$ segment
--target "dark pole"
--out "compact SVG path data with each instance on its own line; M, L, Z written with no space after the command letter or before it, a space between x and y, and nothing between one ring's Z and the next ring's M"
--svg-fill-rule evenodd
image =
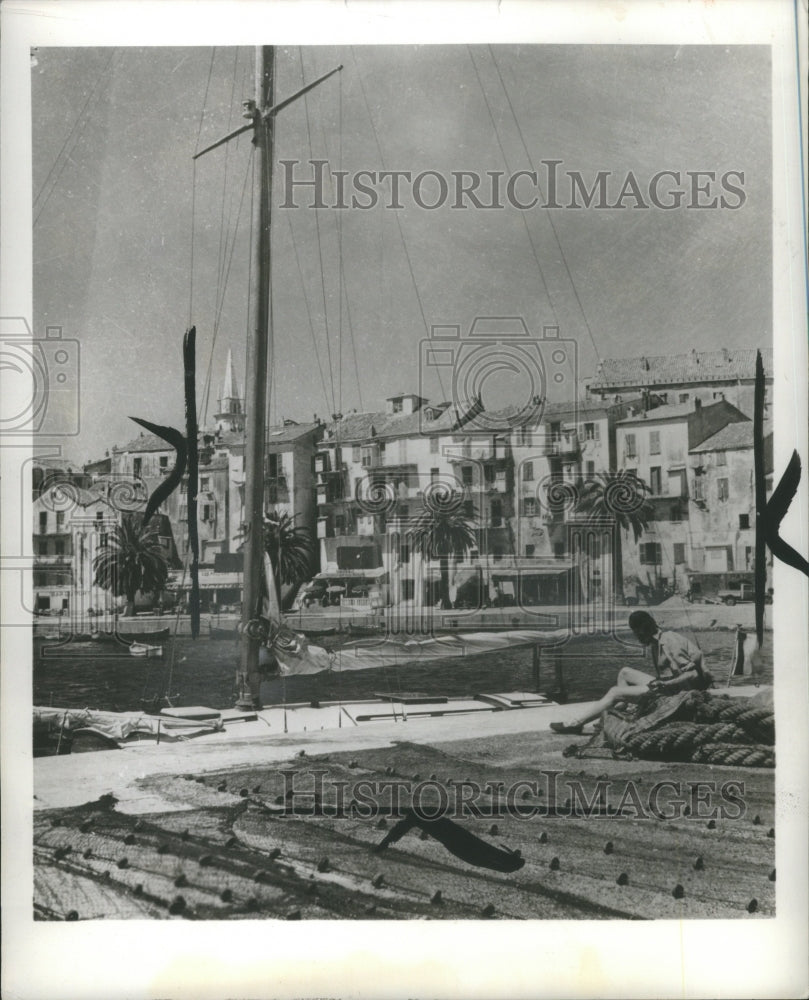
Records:
M764 423L765 379L761 353L757 350L755 368L753 432L754 456L755 512L755 565L754 582L755 622L757 641L759 648L763 643L765 595L766 581L766 540L763 521L765 516L766 498L766 478L763 427Z
M246 105L245 114L253 119L254 157L252 191L253 214L252 219L253 245L251 268L249 360L246 391L247 402L245 460L245 510L244 583L241 618L242 630L240 669L237 678L238 708L259 707L260 677L258 671L260 640L247 634L246 624L258 617L262 597L265 421L269 359L270 232L270 204L271 158L273 119L262 114L273 102L273 49L267 45L256 49L255 86L255 104Z

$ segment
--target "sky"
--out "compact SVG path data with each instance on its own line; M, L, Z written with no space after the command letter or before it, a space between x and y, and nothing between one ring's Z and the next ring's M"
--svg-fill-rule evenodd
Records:
M276 117L272 203L273 421L384 407L386 397L403 390L449 399L452 384L430 372L420 382L420 358L432 324L461 328L460 358L476 316L522 317L533 338L550 325L576 346L579 378L593 372L597 359L772 344L771 123L769 50L763 46L470 46L279 47L276 51L276 101L342 63L344 70ZM213 414L229 347L239 381L244 381L249 289L251 143L247 135L192 162L193 153L242 124L241 102L253 92L253 50L245 48L39 48L33 60L34 332L56 325L79 343L81 355L80 432L64 449L76 461L94 460L139 432L128 416L183 426L181 343L187 325L198 327L198 398L205 400L208 365L213 373L207 419ZM599 171L611 171L609 201L613 203L630 171L648 203L648 182L659 171L680 171L686 198L678 209L642 208L629 196L620 208L449 208L424 209L405 193L400 210L389 209L389 187L379 183L377 207L313 210L308 190L297 191L298 208L284 209L284 160L302 161L295 171L311 176L310 158L326 160L333 171L429 170L451 179L453 171L540 171L541 203L547 192L542 161L561 160L562 204L569 202L568 172L579 171L590 187ZM744 201L716 184L701 202L725 193L727 207L695 208L686 171L744 172ZM487 402L502 403L521 389L502 374L490 377ZM548 397L572 389L572 370L559 387L547 382ZM435 198L435 179L423 186L424 200Z

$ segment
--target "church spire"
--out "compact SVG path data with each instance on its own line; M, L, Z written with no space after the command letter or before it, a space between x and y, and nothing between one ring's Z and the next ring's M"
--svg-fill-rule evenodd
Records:
M240 395L233 367L231 348L228 348L224 379L219 400L219 412L214 415L218 431L232 431L239 432L244 430L244 414L243 397Z

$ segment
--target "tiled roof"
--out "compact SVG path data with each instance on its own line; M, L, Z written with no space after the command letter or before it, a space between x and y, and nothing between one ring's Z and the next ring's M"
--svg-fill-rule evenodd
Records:
M692 453L699 453L740 449L753 449L753 421L747 421L727 425L699 445L691 449ZM764 433L765 438L772 434L772 427L765 425Z
M670 421L679 420L685 421L689 416L695 412L695 408L693 403L672 404L662 405L645 412L638 412L633 416L629 416L618 422L619 425L637 423L647 423L653 420L666 420Z
M317 430L320 425L313 422L307 423L292 423L270 426L267 430L266 442L268 446L280 443L286 443L294 441L311 433Z
M267 431L267 444L289 443L314 431L320 426L315 423L292 424L294 423L270 426ZM132 440L122 447L115 449L119 452L152 452L173 451L172 446L156 435L149 433L141 433L138 437ZM243 432L226 431L217 436L210 434L206 435L213 438L212 443L214 447L226 447L243 446L245 438Z
M169 443L156 435L142 432L142 433L123 446L114 450L120 452L172 452L174 449Z
M684 354L638 357L619 359L605 358L599 363L596 375L590 386L590 391L603 391L634 386L669 385L709 382L734 381L738 379L750 379L754 378L756 350L751 349L725 350L703 352L693 351ZM771 379L773 374L773 352L771 348L761 350L765 376Z
M420 411L410 414L389 414L382 411L346 414L340 421L328 424L329 442L347 443L368 441L374 438L383 440L392 438L451 433L457 419L456 406L448 404L440 404L447 407L433 420L426 419L426 415ZM579 416L607 416L612 408L640 403L640 397L626 398L619 404L584 400L579 402L563 401L546 402L543 408L540 423L552 417ZM492 427L492 433L507 432L519 425L522 408L515 404L496 410L486 412L487 427Z

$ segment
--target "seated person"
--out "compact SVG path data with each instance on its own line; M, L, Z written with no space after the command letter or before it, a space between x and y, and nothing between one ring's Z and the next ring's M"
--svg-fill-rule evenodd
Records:
M642 646L650 646L657 679L635 668L624 667L619 672L616 685L612 688L588 711L568 724L551 722L551 731L564 734L581 734L584 725L598 718L602 712L621 701L637 701L648 692L665 686L665 681L673 679L690 670L695 671L700 679L704 679L702 667L703 653L695 643L677 632L661 630L652 616L644 611L635 611L629 616L628 625Z

